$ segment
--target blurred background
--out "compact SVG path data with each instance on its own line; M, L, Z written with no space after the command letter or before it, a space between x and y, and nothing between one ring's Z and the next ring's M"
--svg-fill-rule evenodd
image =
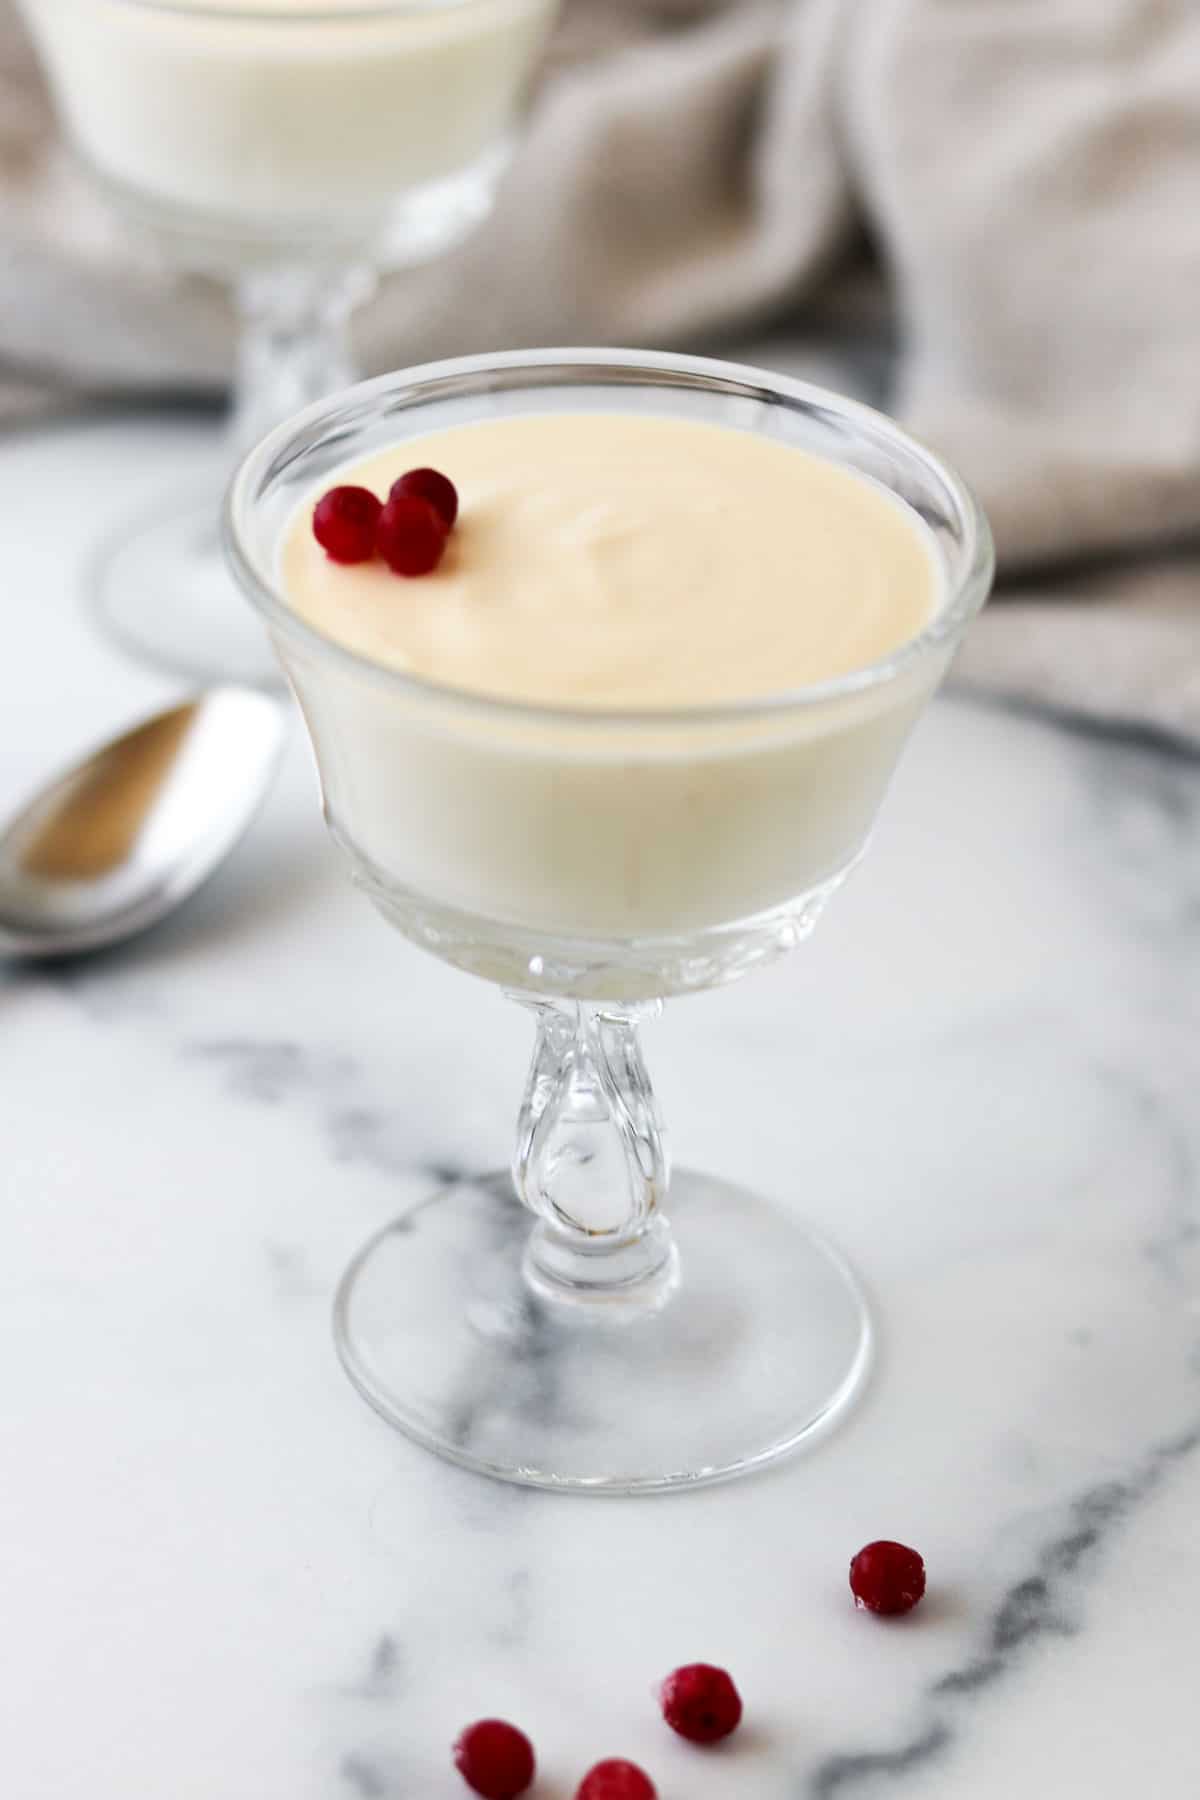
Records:
M364 278L351 325L355 365L365 373L477 350L540 343L617 343L714 351L802 373L885 406L955 463L980 491L997 532L1004 604L981 620L961 664L963 678L1012 694L1189 738L1200 728L1200 299L1200 7L1187 0L698 0L568 0L543 48L541 14L515 56L534 67L508 170L415 267L414 238L354 256ZM235 367L235 291L227 271L162 239L96 187L109 149L92 107L106 56L122 57L125 114L141 104L124 30L135 0L25 0L26 21L0 0L0 421L11 432L92 407L214 405L227 390ZM168 134L188 106L187 83L203 56L184 47L154 128ZM74 37L89 23L87 105L54 30L61 14ZM434 126L398 91L394 116L428 141ZM235 116L209 111L208 143L241 129ZM27 31L32 25L58 97L57 111ZM232 144L249 181L256 150Z

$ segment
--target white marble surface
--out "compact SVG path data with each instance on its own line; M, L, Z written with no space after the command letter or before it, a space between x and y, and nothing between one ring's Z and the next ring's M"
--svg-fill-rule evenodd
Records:
M466 1718L497 1711L525 1723L543 1754L539 1800L569 1800L581 1771L603 1753L643 1760L667 1800L991 1800L1193 1796L1200 1788L1195 1692L1200 1604L1200 1117L1200 767L1150 747L1088 738L952 700L934 709L903 768L870 860L799 956L738 988L676 1005L647 1041L679 1152L801 1204L853 1257L875 1294L884 1346L870 1394L838 1434L772 1475L714 1491L642 1501L580 1501L502 1489L438 1464L393 1434L355 1397L332 1356L328 1315L331 1284L364 1235L429 1187L432 1167L502 1163L528 1051L526 1021L491 992L408 949L344 883L320 830L306 753L298 741L256 833L202 898L152 938L83 967L0 973L0 1349L3 1789L16 1800L447 1800L461 1791L446 1746ZM6 654L0 661L0 803L69 749L167 690L98 646L74 595L86 546L117 510L208 448L198 426L112 420L0 442ZM724 1754L690 1752L658 1723L648 1688L678 1660L724 1661L743 1686L749 1725ZM849 1553L876 1534L916 1542L931 1568L929 1603L898 1628L855 1614L844 1586Z

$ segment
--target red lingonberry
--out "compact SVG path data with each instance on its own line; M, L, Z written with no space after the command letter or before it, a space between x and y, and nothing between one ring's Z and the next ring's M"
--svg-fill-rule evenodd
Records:
M447 533L440 516L429 502L416 496L396 495L388 499L380 516L376 536L377 549L393 571L404 576L424 575L436 568L443 555Z
M383 507L376 495L361 486L343 485L328 490L317 502L312 517L313 535L331 560L345 564L368 562L375 554L377 529Z
M726 1671L710 1665L698 1663L677 1668L662 1685L659 1696L664 1718L669 1726L681 1736L698 1743L713 1743L725 1737L735 1730L742 1717L742 1702L733 1681Z
M915 1550L893 1541L879 1540L868 1544L855 1555L850 1564L849 1583L857 1605L879 1615L900 1615L908 1612L919 1603L925 1592L926 1578L923 1559Z
M453 481L436 469L424 467L407 471L392 485L389 497L407 496L420 498L432 505L442 519L447 531L453 528L459 511L459 497Z
M594 1766L584 1778L577 1791L575 1800L657 1800L657 1790L647 1775L636 1765L622 1759L608 1759Z
M455 1765L469 1787L486 1800L514 1800L529 1788L535 1776L535 1755L528 1738L513 1725L499 1719L485 1719L468 1726L460 1735L454 1746L453 1757Z

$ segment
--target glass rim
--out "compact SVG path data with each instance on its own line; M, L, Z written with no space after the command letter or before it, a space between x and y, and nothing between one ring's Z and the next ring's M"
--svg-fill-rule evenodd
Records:
M238 4L223 6L216 14L210 0L104 0L105 4L167 16L191 17L251 24L269 23L294 28L302 25L355 23L393 17L423 17L444 13L455 13L497 4L495 0L356 0L349 6L333 7L325 0L313 0L297 9L268 6L254 0L239 0Z
M970 486L934 452L877 409L804 380L748 365L700 356L628 349L558 347L480 354L417 365L360 382L304 409L279 425L243 457L228 486L222 509L222 533L226 552L240 586L267 624L300 639L319 655L394 691L499 719L564 726L575 730L629 725L650 730L741 723L804 711L884 686L959 638L987 598L994 573L994 549L988 521ZM560 365L578 386L611 370L647 377L647 386L679 374L708 382L712 391L757 396L772 403L796 401L860 425L903 449L941 486L953 504L964 539L956 580L938 546L947 582L941 606L919 633L873 663L826 680L751 698L689 706L642 708L551 705L454 686L377 662L333 638L301 616L287 603L274 579L266 581L243 544L240 520L260 476L301 432L346 407L412 389L426 389L423 399L436 403L438 386L454 389L465 378L548 370Z

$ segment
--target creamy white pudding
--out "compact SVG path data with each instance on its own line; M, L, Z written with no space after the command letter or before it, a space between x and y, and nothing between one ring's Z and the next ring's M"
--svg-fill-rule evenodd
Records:
M800 899L841 874L861 849L908 730L946 663L937 651L888 679L823 694L822 685L876 666L920 634L944 602L941 567L933 538L915 512L858 473L762 435L648 414L583 412L505 417L410 439L328 478L385 492L404 469L432 464L456 482L462 509L442 565L431 575L405 580L377 561L350 568L330 562L312 536L313 492L295 514L280 546L277 579L290 608L327 642L280 630L276 638L312 730L333 827L377 881L438 906L564 938L610 941L686 935L740 921Z
M466 169L502 139L511 122L526 74L554 10L554 0L418 0L407 5L368 0L22 0L25 16L42 54L66 127L85 158L110 182L153 204L227 222L334 221L382 212L396 196Z
M530 415L434 433L355 466L344 478L385 496L393 481L416 461L443 470L459 489L460 515L441 566L416 586L398 581L380 559L350 568L331 562L313 536L304 508L289 533L280 571L291 606L323 632L375 662L449 686L545 706L627 708L693 707L757 699L826 681L868 666L920 632L936 607L940 576L931 545L912 514L887 493L844 468L769 439L711 425L645 414Z

